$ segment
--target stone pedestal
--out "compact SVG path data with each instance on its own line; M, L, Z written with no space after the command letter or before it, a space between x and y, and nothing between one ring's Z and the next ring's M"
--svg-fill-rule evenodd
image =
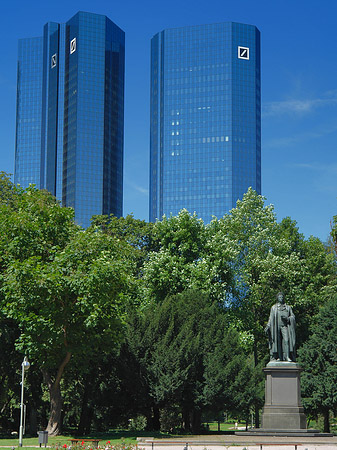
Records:
M265 393L265 403L262 415L262 430L306 430L306 417L301 403L300 382L300 376L301 368L297 363L289 362L271 362L263 370L266 376Z
M265 391L265 403L262 415L262 428L251 428L247 432L239 431L235 432L236 435L256 436L305 437L329 437L334 435L327 433L320 433L319 430L307 429L306 418L301 402L300 383L300 376L301 368L297 363L289 362L270 362L263 370L266 376Z

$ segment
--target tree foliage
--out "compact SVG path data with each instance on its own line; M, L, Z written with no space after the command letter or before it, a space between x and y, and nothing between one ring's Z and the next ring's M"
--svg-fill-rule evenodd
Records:
M233 209L222 219L213 221L211 225L216 234L227 237L227 245L231 247L233 255L232 264L234 279L233 293L229 305L237 321L238 327L251 336L255 351L255 360L256 364L265 350L264 337L264 325L267 319L270 307L278 290L283 290L291 297L296 297L298 284L303 274L303 268L298 254L291 251L290 241L280 234L273 207L264 205L265 199L250 188L241 201L237 201L237 207Z
M3 298L2 309L6 317L11 318L17 323L20 333L16 343L18 348L27 353L32 361L43 371L45 381L49 387L51 408L48 430L52 435L60 432L62 399L60 388L60 384L65 368L70 362L84 368L97 358L98 354L115 345L121 340L121 331L128 298L128 287L132 291L130 274L134 272L134 258L130 257L134 249L124 240L115 239L113 235L105 233L97 226L84 230L75 225L71 208L62 208L59 204L49 193L30 187L25 190L14 188L15 198L13 202L2 202L1 207L2 221L0 227L3 272L1 277Z
M336 256L337 254L337 215L335 216L334 216L332 220L331 231L331 237L333 242L334 248L334 252Z
M211 301L207 295L196 290L189 290L173 296L169 296L161 303L152 305L145 311L144 316L130 323L128 338L130 347L140 363L140 373L148 386L149 396L158 408L179 405L185 431L191 430L195 432L200 430L201 413L209 410L213 411L233 410L237 399L241 394L241 405L248 409L257 395L244 395L245 386L239 383L241 378L247 379L247 374L251 375L253 369L249 363L238 333L231 325L227 315L217 302Z
M238 327L251 336L254 347L256 365L262 358L266 351L266 340L264 336L264 329L271 305L275 302L275 297L278 291L282 290L285 294L287 303L293 305L298 321L299 342L305 340L307 327L313 314L318 311L321 291L335 276L336 271L332 257L327 252L323 244L316 238L311 237L307 240L299 233L295 222L288 218L277 224L276 216L272 205L266 206L264 198L250 188L241 201L237 201L237 206L221 219L212 221L211 225L216 235L226 236L228 245L231 249L230 253L235 255L231 262L234 275L233 293L229 305L237 320Z
M164 217L162 221L155 224L153 228L153 241L156 248L155 251L150 252L148 260L144 265L144 279L146 287L146 295L157 301L161 301L168 295L175 294L190 289L198 289L209 293L212 297L221 300L225 298L226 293L230 288L232 273L230 266L230 248L226 244L226 237L222 236L216 239L202 221L195 214L191 215L183 209L177 216Z
M310 414L316 415L320 413L324 415L324 431L329 432L329 411L337 412L337 394L336 390L337 380L337 295L327 300L316 316L310 328L310 337L303 345L299 351L299 361L303 369L301 381L304 405Z
M226 409L248 420L253 404L258 410L261 406L261 366L268 355L267 342L263 330L277 291L283 290L296 315L298 340L300 345L313 337L313 319L324 304L326 296L336 292L336 257L316 238L305 239L289 216L278 223L273 207L265 205L265 199L250 188L231 212L207 225L186 210L152 224L128 217L94 216L90 228L85 230L75 224L73 210L62 207L52 195L31 186L25 190L12 184L8 175L0 172L0 365L1 371L0 410L9 414L10 420L0 422L5 427L15 418L11 411L18 402L18 389L13 380L24 354L28 353L32 366L27 377L30 404L41 417L47 417L45 388L41 386L42 375L50 397L49 432L58 433L62 424L61 413L66 414L65 424L88 434L91 426L107 428L141 413L147 417L149 427L158 428L160 419L168 424L172 416L181 417L183 428L197 430L203 413L217 414ZM316 381L311 385L307 399L313 412L321 399L320 383ZM332 236L336 240L336 225L334 221ZM330 397L329 409L335 408ZM334 344L333 336L326 337Z

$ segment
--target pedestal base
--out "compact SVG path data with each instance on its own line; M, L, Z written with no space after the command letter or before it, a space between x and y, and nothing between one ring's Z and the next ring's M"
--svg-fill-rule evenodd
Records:
M264 407L263 411L262 420L262 428L267 429L282 429L289 430L293 429L300 430L298 429L304 430L307 428L306 423L306 417L303 408L287 408L281 407L277 408L269 407Z
M265 404L262 415L262 428L252 428L247 431L236 431L234 435L245 436L305 437L330 437L334 434L328 433L320 433L319 430L311 429L307 429L306 418L301 402L300 385L300 376L301 368L297 363L289 362L270 362L263 370L266 376L265 393Z
M262 430L307 430L306 417L301 403L300 384L300 376L301 368L297 363L289 362L271 362L263 370L266 376L265 395L265 404L262 415Z
M335 436L331 433L322 433L318 430L312 429L298 429L290 430L292 429L284 430L273 429L275 430L268 429L258 428L253 428L246 431L236 431L234 435L245 436L263 436L286 437L330 437Z

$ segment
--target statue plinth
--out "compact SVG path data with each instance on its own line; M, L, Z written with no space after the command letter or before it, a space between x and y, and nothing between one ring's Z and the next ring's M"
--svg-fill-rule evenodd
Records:
M262 428L265 430L269 429L278 430L304 430L307 428L305 415L301 400L300 383L300 376L301 368L297 363L291 362L277 362L275 361L268 364L263 370L266 376L265 391L265 403L262 415Z
M296 362L276 361L271 361L263 370L266 378L265 387L265 404L263 410L261 428L253 428L246 432L235 432L235 434L242 435L283 436L322 436L333 436L330 434L320 433L319 430L307 429L306 416L301 402L300 379L301 368Z

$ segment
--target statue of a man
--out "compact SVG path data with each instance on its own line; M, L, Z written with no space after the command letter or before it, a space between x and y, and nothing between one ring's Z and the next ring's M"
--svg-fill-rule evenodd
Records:
M276 297L276 303L271 308L269 320L265 330L269 338L270 360L273 361L296 361L295 344L296 343L295 330L296 324L294 315L290 306L285 303L283 292L279 292Z

